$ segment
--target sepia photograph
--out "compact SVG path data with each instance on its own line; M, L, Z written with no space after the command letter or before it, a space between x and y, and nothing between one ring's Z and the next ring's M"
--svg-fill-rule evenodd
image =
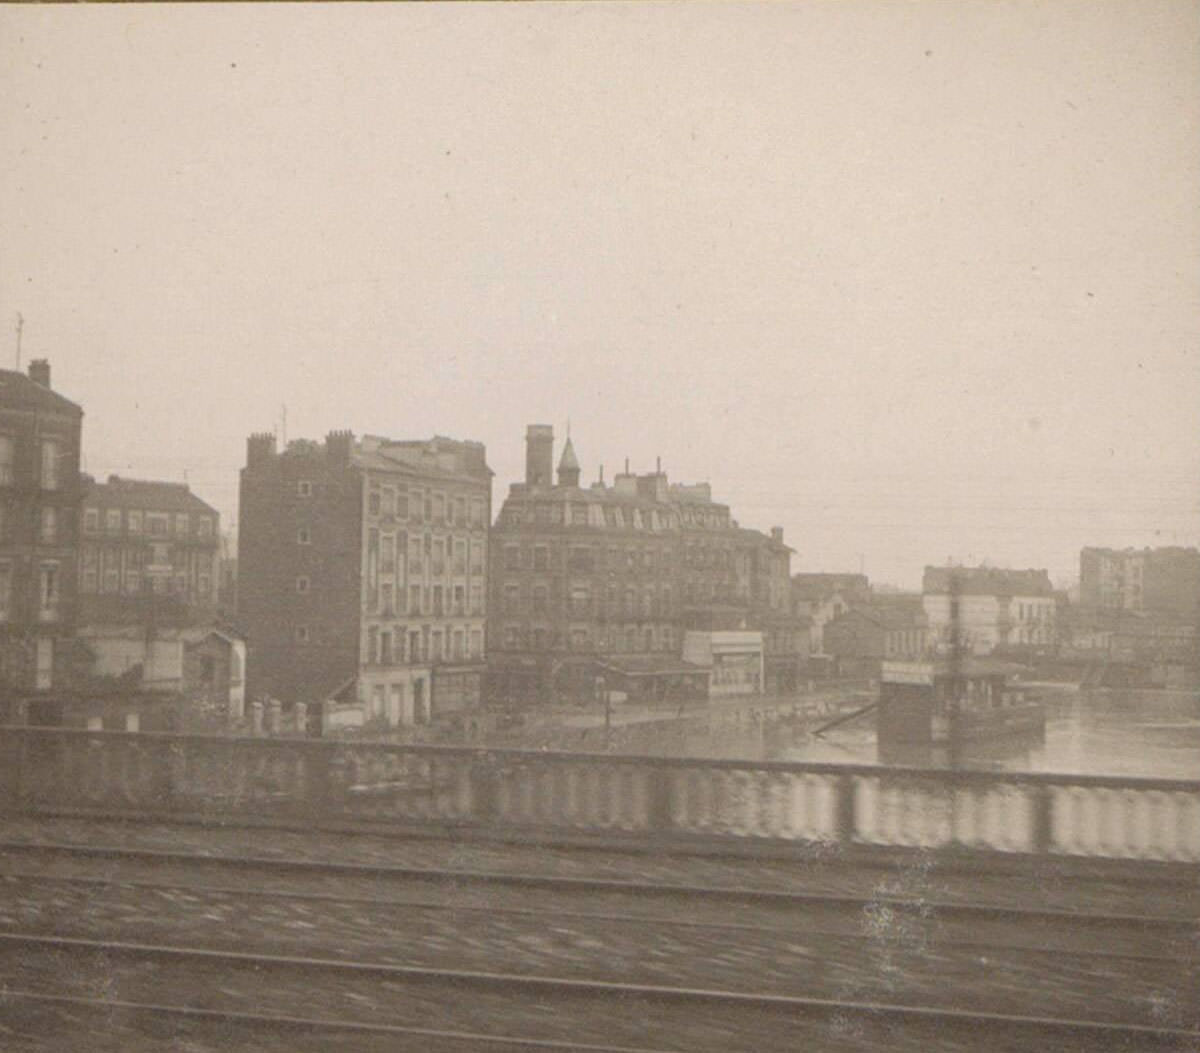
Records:
M384 2L0 3L0 1051L7 1053L808 1053L1200 1053L1200 5L1193 0L507 0Z

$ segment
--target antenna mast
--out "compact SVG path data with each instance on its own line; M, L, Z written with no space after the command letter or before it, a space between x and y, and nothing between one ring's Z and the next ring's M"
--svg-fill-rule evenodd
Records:
M21 368L21 347L23 327L23 315L17 311L16 338L16 370L19 372Z

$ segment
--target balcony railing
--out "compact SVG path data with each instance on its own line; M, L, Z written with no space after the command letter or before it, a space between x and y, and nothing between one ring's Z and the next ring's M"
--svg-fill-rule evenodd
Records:
M815 843L1144 860L1200 862L1200 781L1036 773L957 772L893 767L688 759L303 740L284 740L0 727L0 808L34 813L66 808L168 815L291 816L397 824L432 823L526 834L620 834L656 844L699 838L741 843Z

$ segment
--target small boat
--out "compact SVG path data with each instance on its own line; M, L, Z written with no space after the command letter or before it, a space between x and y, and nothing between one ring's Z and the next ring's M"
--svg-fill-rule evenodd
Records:
M1021 665L984 658L964 658L957 661L943 658L925 661L884 661L881 671L878 716L878 732L881 743L958 743L1012 736L1044 736L1045 708L1040 699L1018 679L1027 670Z

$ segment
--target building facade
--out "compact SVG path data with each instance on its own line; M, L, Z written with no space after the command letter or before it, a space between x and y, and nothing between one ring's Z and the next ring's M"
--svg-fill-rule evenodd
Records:
M1147 612L1195 619L1200 612L1200 549L1173 547L1120 550L1090 547L1082 549L1080 559L1080 604L1086 607L1098 607L1138 612Z
M368 436L356 441L350 432L334 432L321 444L299 439L278 453L273 435L252 435L241 477L238 567L238 623L248 635L247 695L251 700L270 695L289 704L351 697L365 708L367 718L392 725L423 724L478 703L484 666L491 478L483 445L437 437L427 441L396 441Z
M842 675L877 675L884 660L919 659L930 651L929 627L921 596L878 596L870 603L856 605L825 625L824 632L825 647L835 661L837 670Z
M21 693L56 689L69 683L78 657L73 644L77 613L76 569L79 533L81 408L50 388L50 366L44 359L30 362L28 375L0 369L0 692Z
M588 698L617 684L622 693L646 697L681 697L694 691L701 671L681 658L685 632L763 631L769 622L781 647L770 667L776 677L796 677L797 657L781 651L793 638L778 623L788 621L788 549L779 530L769 535L736 527L727 506L713 501L709 484L672 485L661 468L646 474L619 473L609 486L602 479L584 489L573 444L568 436L553 482L553 429L542 424L526 429L526 481L512 485L492 532L491 617L489 621L489 652L497 697L517 704L561 697Z
M866 602L871 594L868 577L860 574L832 572L824 573L797 573L791 577L791 608L795 616L807 619L809 626L809 648L811 655L829 658L824 636L825 626L855 605Z
M951 645L956 637L961 646L976 655L988 655L1001 648L1025 652L1047 651L1057 643L1057 598L1046 570L1012 570L984 567L926 567L923 580L923 604L934 644L943 649Z
M153 692L186 692L188 685L185 658L188 631L212 623L216 613L219 513L180 483L128 479L113 475L104 483L82 476L82 526L79 545L78 578L79 591L78 634L94 656L93 674L102 677L120 677L142 690Z

